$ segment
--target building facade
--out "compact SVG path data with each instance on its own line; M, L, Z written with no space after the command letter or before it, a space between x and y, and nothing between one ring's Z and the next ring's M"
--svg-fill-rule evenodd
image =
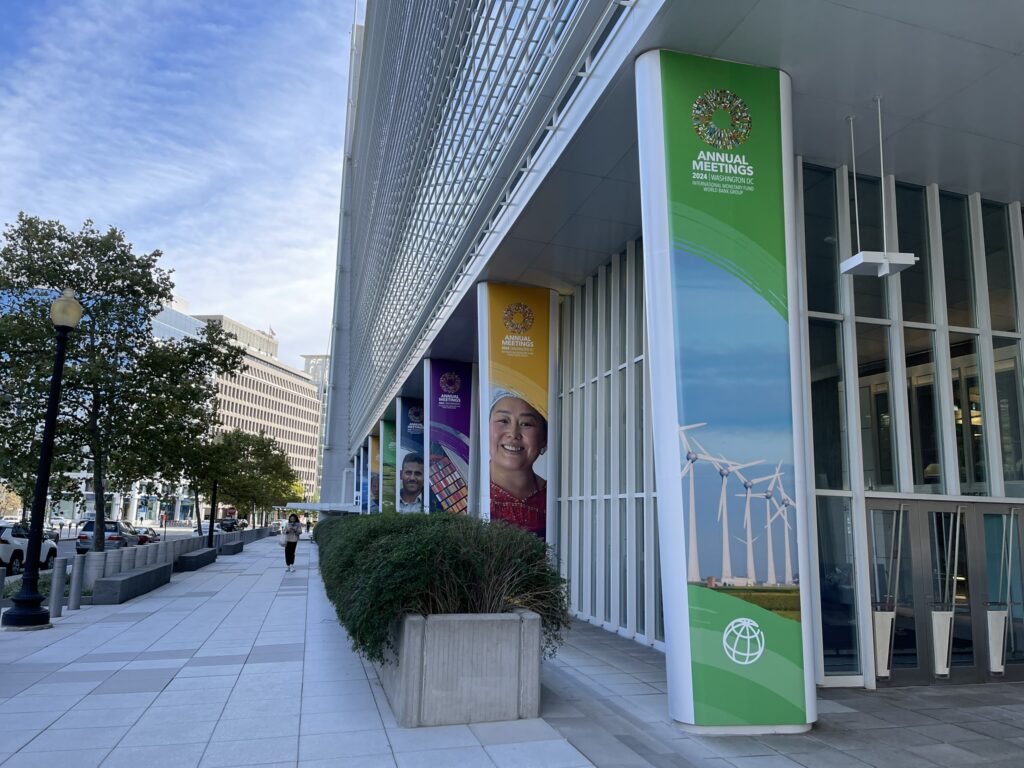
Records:
M452 360L487 368L489 326L479 284L530 286L554 291L551 391L547 422L548 541L555 551L578 617L667 652L672 716L694 725L794 726L814 720L813 686L888 686L1024 680L1024 587L1020 544L1024 487L1021 339L1024 304L1024 148L1014 125L1022 93L1019 42L1005 31L1024 21L1021 10L864 2L549 2L460 4L455 12L371 1L354 37L323 484L323 500L352 502L370 490L377 446L395 417L395 398L431 398L423 360ZM708 667L739 663L748 680L805 680L804 708L782 723L712 715L693 690L708 686ZM752 608L723 627L701 626L693 613L710 597L739 596L784 619L799 620L792 670L772 654L774 625ZM756 192L778 206L776 241L742 234L747 223L720 210ZM481 478L488 392L473 392L480 425L465 472L470 487ZM789 389L785 418L748 407L778 393L779 381ZM785 422L791 453L772 454L767 435ZM674 197L681 167L703 198ZM486 515L486 498L471 493L467 513ZM367 480L343 491L347 471ZM744 285L761 298L737 300ZM514 311L505 326L528 326ZM750 654L737 654L736 631Z
M226 377L218 381L218 411L224 430L237 429L254 434L262 433L275 439L287 455L290 464L298 476L307 497L311 499L317 490L318 440L322 411L316 385L308 374L291 367L277 359L278 343L273 335L250 328L222 315L196 315L197 320L220 325L227 332L233 334L246 351L244 372L236 376Z
M304 365L304 370L310 377L315 386L321 414L317 439L317 457L315 478L313 487L316 491L316 498L310 500L318 502L323 470L323 452L326 421L324 417L326 413L329 389L330 359L328 355L303 355Z

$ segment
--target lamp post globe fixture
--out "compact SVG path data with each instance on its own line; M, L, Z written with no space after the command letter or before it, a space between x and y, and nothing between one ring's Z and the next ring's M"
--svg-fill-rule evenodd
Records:
M51 305L50 316L56 331L56 350L44 423L44 428L30 517L28 547L20 591L13 598L14 605L0 617L0 624L5 629L38 629L51 627L49 609L42 606L43 598L38 589L39 564L43 533L43 522L46 506L62 380L68 334L78 326L84 310L72 290L66 289Z

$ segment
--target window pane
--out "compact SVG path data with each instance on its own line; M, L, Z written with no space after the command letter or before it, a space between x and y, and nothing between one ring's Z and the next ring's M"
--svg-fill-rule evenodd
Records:
M972 264L970 246L970 230L966 197L943 193L939 197L948 320L950 325L969 327L975 326L974 313Z
M935 385L934 332L907 328L904 332L912 459L915 491L926 493L944 493L944 486L941 470L940 440L938 426L937 398Z
M637 498L635 502L635 541L636 593L635 597L636 601L635 609L636 613L636 631L640 634L646 634L645 601L645 558L644 535L644 503L642 498Z
M1008 221L1006 206L996 203L982 202L983 230L984 234L989 298L992 328L997 331L1017 331L1014 286L1014 276L1009 242Z
M620 556L617 565L619 572L619 626L625 629L628 625L627 605L628 572L627 523L628 519L627 512L627 501L619 498L618 503L619 529L619 548Z
M860 674L860 668L857 625L853 533L849 499L821 496L817 501L817 519L822 639L825 675Z
M954 410L954 428L956 432L961 491L965 495L986 495L988 491L986 464L984 449L981 398L976 356L977 340L972 334L950 333L950 348Z
M930 271L928 238L926 196L923 188L904 185L896 185L896 202L898 225L899 252L912 253L920 259L916 264L900 273L901 279L902 307L904 320L920 322L931 322L930 299Z
M803 172L804 215L808 310L834 313L838 312L837 290L838 286L838 240L835 198L835 179L833 170L804 165Z
M814 449L815 482L817 488L832 489L848 489L848 467L846 455L847 439L844 414L844 389L842 359L842 343L839 323L835 321L809 319L809 338L811 377L811 397Z
M895 450L891 413L888 327L863 323L856 325L858 368L858 380L865 487L869 490L895 490L894 458Z
M1010 496L1024 496L1024 455L1022 449L1020 351L1018 341L1007 338L993 337L995 367L997 410L1005 487L1005 495Z
M851 242L854 253L858 252L858 231L856 211L859 210L860 251L883 251L883 244L881 217L881 186L878 179L857 176L858 209L854 205L852 176L851 175L850 198ZM876 277L864 276L853 276L855 314L862 317L887 318L886 291L887 282Z

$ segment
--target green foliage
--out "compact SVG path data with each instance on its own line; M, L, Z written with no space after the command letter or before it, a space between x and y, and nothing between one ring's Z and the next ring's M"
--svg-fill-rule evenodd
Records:
M87 221L77 233L59 223L21 214L5 228L0 249L0 295L4 302L0 332L0 479L30 504L55 345L48 307L65 287L76 291L84 312L80 326L69 335L51 483L53 494L77 489L67 475L89 466L92 472L98 525L106 516L104 494L109 484L122 489L143 478L164 478L169 484L179 481L193 441L216 426L214 377L240 370L243 354L220 329L207 329L200 339L155 340L152 319L172 299L173 285L169 273L158 266L160 251L137 255L123 233L113 227L102 233ZM96 547L102 550L103 538L96 538Z
M546 655L555 653L569 624L565 583L549 560L546 544L533 535L501 522L487 523L463 516L378 514L323 520L314 531L320 554L320 568L328 594L356 650L372 661L383 662L392 646L391 630L404 614L499 613L521 608L537 612L542 619Z
M219 500L226 504L231 504L247 512L254 510L265 511L288 502L302 500L303 489L283 450L274 438L261 434L254 435L236 429L219 436L219 442L209 442L204 449L203 463L195 479L198 487L209 488L214 478L218 480Z

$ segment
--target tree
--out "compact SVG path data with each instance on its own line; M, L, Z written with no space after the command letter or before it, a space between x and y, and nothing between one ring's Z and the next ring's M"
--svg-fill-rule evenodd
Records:
M31 457L40 429L53 357L53 330L49 320L49 304L64 287L75 290L84 310L81 326L70 335L55 450L55 473L58 479L87 465L91 470L95 498L96 530L103 530L108 482L123 488L144 477L159 476L178 482L188 442L217 423L212 397L215 376L239 370L243 356L222 330L208 325L200 339L158 340L153 337L152 319L172 298L173 285L169 273L158 266L160 251L137 255L121 231L113 227L101 233L88 220L77 233L59 223L19 214L15 223L5 227L0 255L0 298L5 310L0 319L0 389L9 404L0 408L0 441L7 461L20 470L25 456ZM103 550L103 536L94 537L96 550ZM11 471L16 480L27 473Z
M202 477L197 479L204 491L211 488L213 478L218 480L219 501L235 505L239 510L265 511L288 502L301 500L303 490L285 452L272 437L233 430L223 434L219 443L209 443Z

